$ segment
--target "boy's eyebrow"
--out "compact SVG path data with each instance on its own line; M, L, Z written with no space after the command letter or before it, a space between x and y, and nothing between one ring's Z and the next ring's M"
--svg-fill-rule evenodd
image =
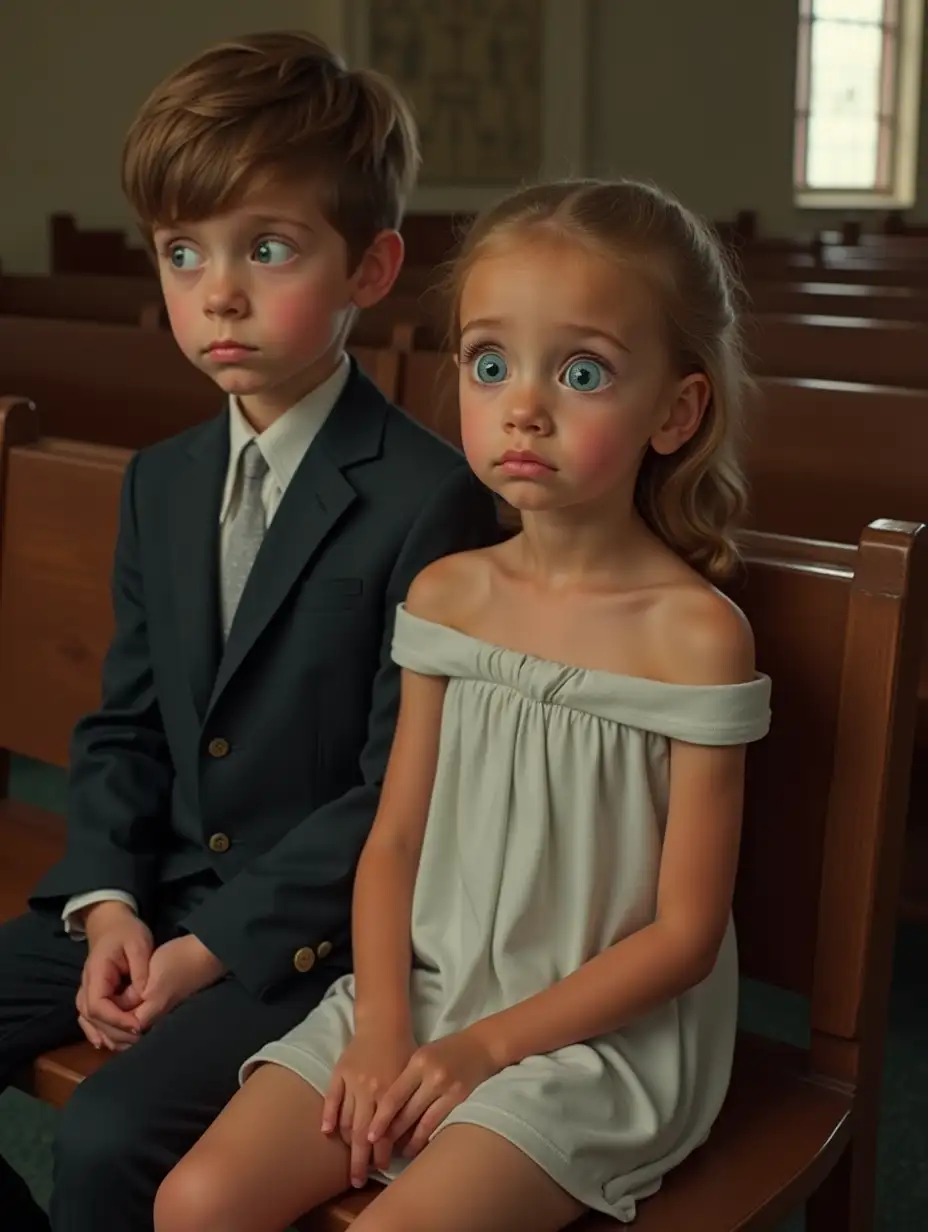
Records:
M555 327L562 331L585 337L598 337L608 342L620 350L630 353L630 347L617 336L607 331L594 327L570 323L560 323ZM480 329L497 329L505 325L501 318L477 318L466 323L461 330L462 336L471 330Z
M276 224L283 224L293 226L312 234L314 233L313 227L308 223L304 221L284 215L251 215L249 220L256 224L266 226L272 226Z

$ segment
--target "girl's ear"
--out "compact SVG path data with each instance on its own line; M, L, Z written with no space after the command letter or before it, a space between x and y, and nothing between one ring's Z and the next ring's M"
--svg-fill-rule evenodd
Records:
M651 436L650 443L655 452L665 455L672 454L693 437L701 423L712 397L712 388L708 377L703 373L694 373L682 380L674 392L671 404L660 426Z

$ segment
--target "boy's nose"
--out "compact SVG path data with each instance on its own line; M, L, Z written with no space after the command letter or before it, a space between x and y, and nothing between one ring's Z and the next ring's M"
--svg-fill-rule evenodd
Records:
M247 306L247 298L242 287L228 275L216 275L205 288L204 308L209 316L237 316L243 314Z

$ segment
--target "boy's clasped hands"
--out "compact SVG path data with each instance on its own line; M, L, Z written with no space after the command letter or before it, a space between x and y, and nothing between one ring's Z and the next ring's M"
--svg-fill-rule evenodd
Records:
M359 1027L335 1068L325 1099L322 1124L323 1133L339 1133L350 1150L351 1185L361 1188L367 1181L370 1167L385 1170L395 1150L408 1159L416 1157L455 1106L464 1101L478 1086L503 1068L476 1025L420 1047L408 1027L391 1030Z
M132 1045L156 1020L196 992L218 981L225 973L225 966L192 934L183 935L156 947L150 930L127 905L113 901L93 905L85 919L89 951L76 1001L81 1029L94 1048L121 1052Z

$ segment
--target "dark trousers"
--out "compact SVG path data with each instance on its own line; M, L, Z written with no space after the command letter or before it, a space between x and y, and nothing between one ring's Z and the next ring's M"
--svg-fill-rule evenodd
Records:
M237 1090L239 1065L266 1041L281 1035L304 1018L340 972L324 967L294 977L294 986L273 1002L258 1002L231 976L204 990L176 1008L126 1052L112 1055L102 1069L79 1086L62 1112L54 1149L54 1184L49 1220L55 1232L141 1232L151 1228L154 1196L163 1177L197 1139ZM9 1084L18 1069L45 1050L82 1038L76 1019L75 1000L87 947L65 935L59 920L32 912L0 926L0 1092ZM0 1157L0 1224L5 1232L31 1232L49 1226L14 1170ZM182 900L169 904L154 930L156 945L177 934L177 921L209 887L188 887Z

